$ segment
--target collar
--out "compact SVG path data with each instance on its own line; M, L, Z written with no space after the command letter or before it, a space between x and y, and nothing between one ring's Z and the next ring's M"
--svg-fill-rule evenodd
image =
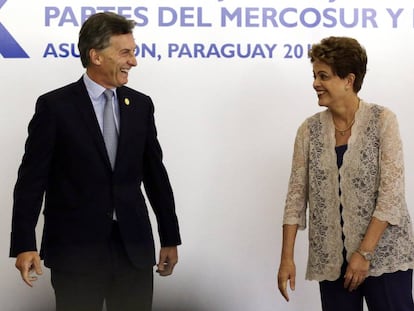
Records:
M83 80L85 84L87 91L90 97L93 101L99 100L99 98L106 89L106 88L95 82L88 76L86 72L85 72L83 76ZM111 88L111 89L114 93L115 99L116 97L116 88Z

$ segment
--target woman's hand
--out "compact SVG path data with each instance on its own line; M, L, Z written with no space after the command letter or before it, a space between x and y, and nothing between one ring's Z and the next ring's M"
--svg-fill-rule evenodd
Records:
M348 265L346 271L344 278L345 278L344 287L351 291L355 290L357 287L363 283L368 274L370 262L363 257L363 256L356 252L354 252L351 257Z
M282 260L280 264L278 275L278 286L279 290L282 295L286 300L287 301L289 301L289 297L287 289L287 284L289 280L290 289L293 290L291 291L295 290L295 286L296 268L293 260Z

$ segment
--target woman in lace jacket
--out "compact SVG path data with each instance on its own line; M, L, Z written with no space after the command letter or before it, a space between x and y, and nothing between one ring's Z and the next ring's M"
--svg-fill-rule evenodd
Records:
M361 311L365 299L370 311L414 310L412 295L412 270L414 266L414 241L411 222L406 205L404 191L404 167L401 141L395 115L387 108L361 100L358 96L366 71L367 58L365 50L355 39L343 37L329 37L313 45L309 55L313 68L314 80L313 85L318 97L318 105L328 108L310 117L299 127L295 142L292 168L284 214L282 253L278 276L278 287L285 299L289 300L287 285L294 291L295 280L294 246L297 230L306 228L306 215L308 206L309 240L309 252L306 279L319 281L323 311Z

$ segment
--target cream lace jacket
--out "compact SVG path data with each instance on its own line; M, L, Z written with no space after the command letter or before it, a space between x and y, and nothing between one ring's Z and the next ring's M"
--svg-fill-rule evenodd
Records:
M348 147L343 159L343 164L338 172L335 148L335 131L331 113L327 110L316 114L307 119L300 127L297 133L284 215L284 224L298 224L301 230L306 229L307 207L309 216L309 253L306 280L337 280L340 276L340 271L343 260L342 251L345 246L348 259L359 246L372 216L390 224L384 233L376 248L369 273L372 277L387 273L414 268L414 241L411 222L405 202L403 153L396 116L389 110L381 106L361 101L352 130L352 134L348 141ZM343 207L343 228L341 227L340 203ZM346 240L342 241L342 230Z

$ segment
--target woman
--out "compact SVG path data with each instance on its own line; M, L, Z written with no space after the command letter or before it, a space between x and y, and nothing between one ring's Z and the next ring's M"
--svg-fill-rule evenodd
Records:
M414 241L411 222L404 196L404 167L401 142L396 117L388 108L362 101L358 96L366 71L367 58L365 50L355 39L343 37L329 37L313 45L309 55L313 68L314 80L313 85L318 97L318 105L328 108L308 118L299 128L296 136L291 174L284 215L282 255L278 275L278 287L284 298L289 301L287 283L293 291L295 284L294 246L297 230L306 228L306 209L309 204L309 253L306 279L319 281L323 311L351 311L362 310L364 297L370 311L414 310L412 295L412 270L414 266Z

